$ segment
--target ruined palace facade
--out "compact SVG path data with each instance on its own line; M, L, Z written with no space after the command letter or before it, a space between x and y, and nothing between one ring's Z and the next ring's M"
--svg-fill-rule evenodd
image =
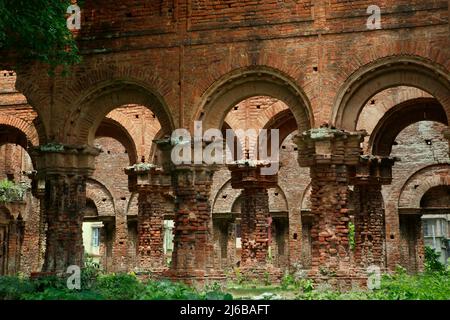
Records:
M260 0L84 1L81 10L81 29L75 32L83 62L72 67L68 76L49 77L46 67L37 63L19 67L5 57L0 63L0 178L22 183L24 192L0 204L1 273L64 272L69 265L82 265L84 251L81 225L87 222L101 222L99 258L105 271L135 270L178 279L223 279L241 272L249 277L278 279L286 272L301 272L312 279L365 280L367 267L375 265L383 271L393 271L398 264L415 273L423 269L424 251L421 215L449 213L450 164L449 153L450 86L449 5L447 0L347 0ZM194 131L194 121L200 121L205 129L279 129L280 170L272 176L261 175L262 165L174 165L170 160L171 145L167 139L177 127ZM173 221L173 253L164 251L164 222ZM369 5L380 7L380 28L369 28ZM240 147L249 152L245 142Z

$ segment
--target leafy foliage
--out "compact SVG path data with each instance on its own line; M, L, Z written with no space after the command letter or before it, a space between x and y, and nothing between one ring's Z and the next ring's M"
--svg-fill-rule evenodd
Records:
M0 181L0 202L7 202L22 201L24 196L27 189L27 187L23 184L16 184L13 182L5 179L5 180Z
M196 300L200 299L199 294L193 289L181 283L175 283L168 281L151 281L147 283L144 294L141 297L142 300Z
M430 247L426 246L425 249L425 267L426 271L431 272L441 272L445 271L445 265L440 262L439 259L439 254L435 252L435 250Z
M144 285L133 275L122 273L121 274L101 275L98 278L96 283L94 284L93 289L95 291L101 296L106 299L111 300L132 300L139 299L141 293L144 289Z
M89 289L93 287L96 282L98 277L102 274L102 269L101 271L100 266L98 263L94 262L93 258L91 257L87 254L85 254L84 261L84 267L81 273L81 284L82 288Z
M352 251L353 250L355 249L355 227L354 223L350 221L348 224L348 228L349 232L348 234L349 240L349 245Z
M329 290L322 292L315 290L298 294L296 299L307 300L446 300L450 299L450 274L446 273L427 273L413 276L409 275L404 272L400 272L393 275L383 275L380 289L372 291L362 291L341 292Z
M177 283L166 280L155 281L151 280L144 282L139 281L134 274L123 274L98 275L91 287L72 291L67 288L65 279L52 276L35 279L8 276L0 277L0 300L105 300L228 300L234 299L231 294L224 292L223 288L217 283L207 286L201 291L181 283ZM396 274L383 276L380 289L371 291L355 290L348 292L342 292L316 287L310 279L297 279L289 274L284 277L280 287L256 287L252 289L241 287L248 298L257 299L284 299L289 294L289 299L312 300L448 300L450 296L450 274L446 272L428 272L417 275L409 275L401 269ZM232 293L239 295L239 291L235 288Z
M21 298L24 294L28 293L33 292L34 288L33 289L33 284L29 281L20 277L8 276L2 276L0 279L0 300L16 300Z
M60 65L67 67L80 61L79 53L76 42L67 26L66 19L66 10L70 4L70 0L37 0L33 1L25 0L0 0L0 50L5 50L13 53L17 55L17 60L25 64L31 60L36 60L50 65L50 72Z

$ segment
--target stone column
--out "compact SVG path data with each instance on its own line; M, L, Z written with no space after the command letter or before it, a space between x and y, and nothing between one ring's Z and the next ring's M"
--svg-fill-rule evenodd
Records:
M37 162L37 179L45 181L45 193L44 208L47 225L46 248L43 271L60 274L66 272L68 266L73 265L83 266L83 258L84 252L82 234L83 213L86 202L86 179L94 172L94 159L99 153L98 149L86 146L79 146L56 144L38 146L31 151Z
M364 138L366 132L347 132L326 127L312 129L297 136L296 141L299 148L298 159L300 166L310 167L311 183L312 190L311 195L311 203L312 225L311 229L312 253L310 275L316 279L345 278L354 277L354 271L350 259L349 234L349 192L350 178L354 172L354 167L358 164L362 150L360 145Z
M278 175L264 175L261 171L266 165L259 162L251 162L246 161L228 165L232 175L231 182L232 187L236 189L243 189L242 194L241 225L241 239L242 243L241 258L241 268L243 273L252 278L261 278L263 272L267 272L269 267L268 256L270 233L270 215L269 206L268 189L276 187L278 180ZM274 267L270 266L270 270L273 275L277 274Z
M130 191L134 192L138 192L138 241L137 245L139 268L145 270L149 270L153 272L161 272L165 267L164 251L163 247L164 235L164 218L165 212L163 194L169 192L171 185L171 180L170 176L164 174L163 170L152 164L141 163L125 169L130 178Z
M355 186L354 191L355 210L354 214L355 230L355 237L354 260L355 264L363 272L370 266L378 266L382 271L386 270L385 218L383 198L381 193L382 185L390 184L392 180L392 167L397 158L365 156L360 158L360 163L356 170L356 174L352 181Z

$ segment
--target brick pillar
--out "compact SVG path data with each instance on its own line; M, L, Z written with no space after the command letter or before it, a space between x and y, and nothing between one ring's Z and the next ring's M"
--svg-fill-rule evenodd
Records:
M316 272L320 270L321 274L336 273L341 272L343 276L349 272L350 266L348 233L349 211L349 191L348 170L347 166L342 165L338 166L330 165L317 165L311 168L312 187L311 198L311 209L313 220L311 229L312 247L312 256L311 263L312 269Z
M269 223L268 223L270 215L269 209L268 192L266 188L244 188L242 195L241 223L242 241L241 264L242 267L248 267L256 265L265 265L268 258L269 236Z
M51 144L34 148L30 151L37 161L37 179L45 182L45 192L44 207L47 226L45 258L43 268L43 272L65 273L68 266L73 265L83 266L83 260L84 252L82 236L82 226L86 201L86 179L94 171L94 157L100 153L98 149L86 146L79 146L56 144Z
M172 258L171 273L178 277L205 277L214 274L213 267L213 247L212 226L211 209L209 201L213 172L213 167L205 165L185 165L176 167L173 171L173 183L176 199L174 235L174 249Z
M128 237L128 231L127 218L125 213L123 209L117 208L116 210L115 229L113 230L112 259L112 271L117 272L123 272L133 270L135 266L133 262L129 260L128 251L128 242L132 240Z
M296 137L296 142L299 148L298 158L299 166L310 167L311 183L311 213L312 217L311 236L311 266L310 275L318 279L323 278L328 279L338 277L346 278L355 276L350 259L349 234L349 191L350 180L360 160L361 151L361 144L366 134L365 132L349 132L325 127L304 132Z
M359 186L355 186L354 196L359 198L359 210L355 210L354 220L355 228L355 242L354 259L357 266L365 269L373 264L385 270L386 265L385 238L385 218L383 204L383 200L381 192L381 185L375 184L376 185Z
M210 200L210 194L213 176L216 166L207 164L175 164L172 160L172 149L179 143L170 139L154 140L161 152L160 162L164 171L171 176L172 188L175 198L175 212L173 233L174 237L174 246L171 265L167 273L168 277L190 283L195 282L202 282L207 279L224 280L223 271L214 268L214 247L212 215ZM196 147L204 147L205 143L197 141L191 141L191 145L183 143L187 149L183 151L196 153Z
M21 270L26 273L37 272L41 270L43 265L45 252L45 234L46 230L45 207L45 181L37 179L36 175L37 171L28 171L23 173L31 180L31 191L33 198L29 198L32 204L36 203L37 205L31 208L32 212L26 222L25 229L25 237L23 246L22 259L26 261L30 259L28 256L33 256L33 262L26 265L21 266Z
M357 267L366 270L370 266L378 266L382 271L386 271L386 239L385 212L382 193L382 185L390 184L392 180L392 167L397 159L389 157L379 157L368 155L360 157L360 162L356 169L352 182L355 186L354 191L355 210L354 214L355 232L355 240L354 261Z
M228 166L231 173L231 184L234 189L243 189L242 194L241 221L241 239L242 243L241 256L241 268L243 273L248 277L262 279L263 273L268 272L275 278L280 276L280 271L268 262L268 254L270 234L270 218L268 190L277 186L278 178L277 174L273 175L266 175L262 174L262 169L267 165L260 162L255 162L254 164L237 162Z
M138 198L138 223L137 227L138 231L138 249L139 264L140 268L148 269L161 268L164 266L163 236L164 224L164 213L162 203L162 197L160 193L155 191L154 193L140 192Z
M138 192L138 207L137 230L138 234L137 245L138 260L139 268L145 270L149 270L153 272L161 272L165 267L165 261L163 245L164 239L164 219L165 211L163 194L169 192L171 185L171 177L164 174L163 170L152 164L140 163L124 170L129 176L129 187L131 192Z
M44 262L43 271L48 272L65 272L68 265L75 265L82 266L84 251L82 235L83 211L85 207L86 195L86 177L78 175L72 176L71 175L49 175L46 179L46 187L45 208L48 228L47 229L45 261Z

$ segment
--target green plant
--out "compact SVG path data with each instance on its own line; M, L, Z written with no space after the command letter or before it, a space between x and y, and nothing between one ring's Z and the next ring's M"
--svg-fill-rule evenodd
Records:
M231 294L224 292L222 286L218 283L216 282L211 285L209 285L205 286L204 291L204 292L200 294L201 299L208 300L232 300L233 298Z
M280 285L283 290L286 290L291 286L295 285L295 279L293 275L288 273L285 273L282 278L281 281Z
M26 279L20 277L12 276L2 276L0 279L0 300L16 300L20 299L22 295L33 292L34 288L32 283Z
M310 292L314 290L314 282L310 279L302 279L298 280L298 285L304 293Z
M443 272L447 269L445 269L445 265L440 262L439 259L440 255L434 251L436 250L432 248L427 246L425 248L425 261L424 266L425 264L425 270L428 272Z
M117 273L119 274L102 275L98 276L96 283L92 287L93 290L97 292L106 299L119 300L129 300L138 299L142 291L144 291L144 286L134 275L123 273Z
M351 221L349 221L348 226L348 233L349 245L351 249L351 250L355 250L355 226L353 222Z
M194 289L186 285L181 283L177 283L166 280L160 281L150 281L146 283L144 290L140 297L141 300L197 300L202 299L201 295Z
M84 263L84 267L81 271L81 285L82 289L90 289L94 285L97 280L97 279L102 273L102 271L99 264L95 262L94 262L93 258L86 254L85 253Z
M235 279L237 283L237 284L241 285L246 281L245 277L241 272L239 268L234 268Z
M27 188L25 184L19 183L21 184L16 184L13 182L6 179L5 179L1 181L0 182L0 202L9 202L22 201L26 192Z
M0 50L4 50L8 52L14 53L16 64L25 64L31 61L39 61L48 65L52 74L56 67L62 65L65 69L69 66L81 61L76 41L67 27L66 16L67 9L70 4L70 0L36 0L31 2L28 0L2 0L0 4Z
M267 271L265 271L264 274L264 285L269 286L271 284L270 273Z

